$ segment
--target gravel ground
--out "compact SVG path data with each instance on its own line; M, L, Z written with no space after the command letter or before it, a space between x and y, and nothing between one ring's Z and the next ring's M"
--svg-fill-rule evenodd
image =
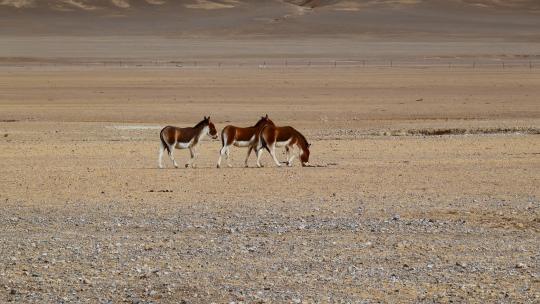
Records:
M504 204L499 201L432 203L439 206L453 206L445 217L414 216L409 209L400 213L380 212L374 203L330 198L319 201L300 201L280 203L264 202L239 203L228 206L218 203L179 203L150 206L145 204L113 203L94 205L78 203L62 206L27 206L10 203L0 217L2 242L0 253L4 261L1 270L3 300L40 303L47 302L100 302L104 303L213 302L374 302L399 300L431 303L475 301L488 302L539 302L539 274L538 235L540 208L538 202L516 201ZM475 207L486 210L502 210L503 215L487 222L466 211ZM338 202L341 207L336 211L331 207Z
M500 73L478 69L473 74L464 71L402 70L326 70L324 79L312 69L288 71L265 71L244 69L221 71L100 70L96 69L10 69L0 79L0 302L30 303L392 303L405 302L540 303L540 206L539 115L538 96L540 79L534 72L511 70ZM248 126L255 116L268 112L277 124L292 124L306 134L311 145L311 167L274 168L267 154L263 155L264 169L242 167L245 150L235 149L231 152L234 168L215 169L219 142L203 141L196 169L157 168L158 130L163 124L191 125L210 112L218 128L231 123ZM176 160L187 161L187 151L178 151Z

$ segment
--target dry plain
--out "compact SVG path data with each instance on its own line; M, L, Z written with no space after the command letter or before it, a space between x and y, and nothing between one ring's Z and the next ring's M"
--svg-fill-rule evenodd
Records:
M350 68L179 68L56 66L2 67L0 71L0 277L0 302L102 303L347 302L465 302L538 303L540 295L540 204L540 69L520 68ZM267 154L263 156L265 168L241 167L246 151L238 148L232 150L233 168L215 168L220 141L203 141L197 169L182 169L157 169L158 131L164 125L191 126L208 114L219 129L228 124L250 125L266 112L278 125L294 125L312 142L311 167L275 168ZM176 159L187 160L187 151L176 151Z

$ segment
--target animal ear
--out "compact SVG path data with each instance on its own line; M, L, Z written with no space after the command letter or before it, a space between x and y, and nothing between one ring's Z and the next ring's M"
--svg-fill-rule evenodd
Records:
M268 119L268 114L266 114L265 118Z
M210 120L210 116L208 116L207 118L208 122Z

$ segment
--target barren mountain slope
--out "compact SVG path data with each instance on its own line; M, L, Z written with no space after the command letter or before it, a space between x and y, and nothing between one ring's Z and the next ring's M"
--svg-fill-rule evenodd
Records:
M56 0L46 1L24 0L0 0L0 35L164 35L199 36L266 35L292 37L323 35L359 35L370 38L407 37L448 39L477 37L527 41L536 40L540 37L540 3L536 1L455 0L451 1L401 0L369 0L365 1L327 0L250 1L230 0L211 1L207 0L178 1L166 0Z

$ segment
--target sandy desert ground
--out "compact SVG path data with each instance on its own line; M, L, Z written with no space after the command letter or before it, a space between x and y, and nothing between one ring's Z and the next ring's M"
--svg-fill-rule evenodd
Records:
M0 0L0 271L0 303L536 303L540 302L540 46L540 6L537 0L277 0L269 1L217 0ZM246 150L232 149L233 168L215 168L220 141L204 140L196 168L174 169L167 159L167 169L157 169L158 133L164 125L191 126L208 114L220 130L227 124L249 126L266 113L279 125L294 125L312 142L310 167L275 168L267 154L263 155L264 168L242 167ZM176 151L176 160L187 161L188 151Z
M357 68L152 68L136 67L36 66L32 67L2 67L0 74L0 261L0 301L46 303L157 303L290 302L294 303L455 302L537 303L540 299L540 203L540 69ZM279 125L293 125L303 132L312 144L311 167L274 168L267 153L263 156L264 168L241 168L246 151L238 148L232 151L233 168L215 168L220 141L204 140L197 168L183 169L157 169L158 131L164 125L191 126L209 113L219 130L227 124L250 125L266 112ZM177 160L187 161L187 151L176 151Z

